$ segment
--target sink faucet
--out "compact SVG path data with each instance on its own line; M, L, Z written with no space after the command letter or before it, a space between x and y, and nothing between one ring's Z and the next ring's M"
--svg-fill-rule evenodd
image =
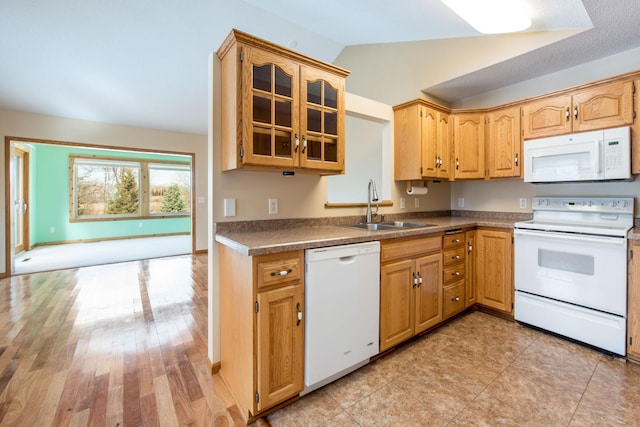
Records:
M368 184L367 197L366 223L372 223L372 218L378 214L378 205L376 205L376 209L374 213L372 213L371 206L371 202L377 202L379 199L374 180L370 179Z

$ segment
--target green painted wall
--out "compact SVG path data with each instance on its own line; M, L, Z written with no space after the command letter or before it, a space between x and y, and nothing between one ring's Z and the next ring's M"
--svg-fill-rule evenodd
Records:
M69 204L70 200L69 187L69 155L74 154L157 160L186 161L191 159L183 156L169 156L165 155L78 148L46 144L35 144L30 152L30 207L30 242L32 246L40 243L137 236L176 233L187 233L191 231L191 217L85 222L69 222Z

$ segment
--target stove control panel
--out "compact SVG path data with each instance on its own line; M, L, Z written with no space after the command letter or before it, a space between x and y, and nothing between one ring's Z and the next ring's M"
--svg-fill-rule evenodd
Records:
M634 198L609 198L603 197L597 198L563 197L535 197L533 200L533 210L547 211L584 212L609 213L633 214L634 208Z

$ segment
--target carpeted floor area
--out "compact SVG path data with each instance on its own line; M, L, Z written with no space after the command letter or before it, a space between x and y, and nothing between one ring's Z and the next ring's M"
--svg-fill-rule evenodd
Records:
M79 267L114 263L187 254L191 254L191 235L178 235L176 236L167 236L114 240L99 242L76 243L46 246L39 246L30 251L22 252L16 255L14 275Z

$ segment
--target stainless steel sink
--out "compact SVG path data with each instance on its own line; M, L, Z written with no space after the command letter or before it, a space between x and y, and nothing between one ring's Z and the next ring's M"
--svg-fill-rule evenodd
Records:
M396 228L412 228L429 227L436 226L433 224L416 223L412 222L396 221L394 222L385 222L381 223L384 225L388 225L392 226Z
M361 223L349 226L349 227L367 230L370 231L375 231L394 230L415 228L426 227L430 227L435 225L433 224L428 224L418 223L399 221L393 222L371 223Z
M349 226L349 227L362 229L370 231L395 230L399 229L397 228L400 228L392 225L381 223L360 223L353 225Z

